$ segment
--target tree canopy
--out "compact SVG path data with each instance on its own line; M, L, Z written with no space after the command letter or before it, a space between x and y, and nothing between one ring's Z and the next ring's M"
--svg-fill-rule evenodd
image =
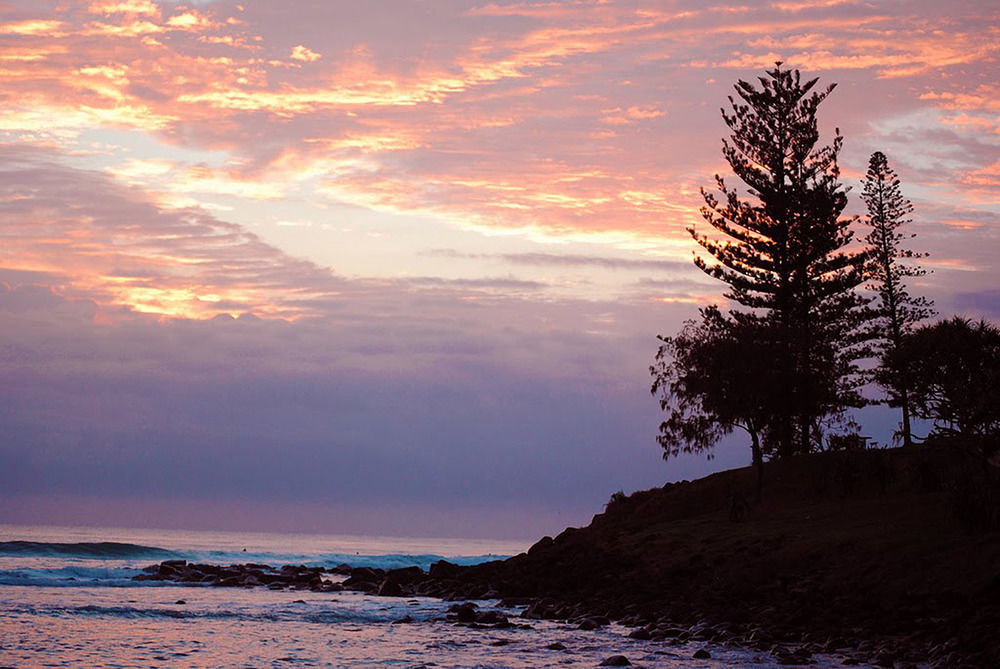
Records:
M912 204L901 193L899 179L888 163L887 157L880 151L871 155L862 194L869 214L864 222L872 228L865 238L872 250L868 286L878 296L872 326L882 357L900 346L903 336L918 323L933 314L932 303L924 297L910 295L905 278L923 276L927 272L912 261L926 255L904 248L903 241L915 235L903 233L899 228L910 222L909 215L913 209ZM912 444L909 393L905 377L883 372L879 377L888 394L890 405L901 407L902 418L901 433L905 447Z
M898 377L905 379L916 416L934 421L935 433L945 436L959 436L966 442L972 444L987 458L1000 451L1000 329L985 321L973 322L959 316L930 325L922 326L903 336L899 346L888 353L886 366Z
M817 108L835 86L816 91L817 78L803 82L797 70L782 69L779 63L755 84L740 80L735 86L737 98L729 97L731 111L721 111L732 135L723 142L723 153L735 175L750 188L746 198L717 175L718 195L704 191L703 218L715 231L711 237L692 227L690 233L712 259L695 256L697 267L730 285L725 296L745 308L742 318L759 317L759 327L770 329L774 369L781 383L772 384L780 410L772 416L768 431L781 455L809 451L818 443L822 421L864 401L858 393L862 380L856 362L868 351L862 328L865 301L854 289L863 282L867 253L850 249L852 219L841 217L848 200L839 179L837 157L843 141L838 131L831 145L818 146Z
M700 310L700 319L686 321L681 331L673 337L659 337L662 342L650 371L654 379L651 390L668 416L660 425L658 440L665 459L683 453L707 451L720 439L737 428L744 429L751 438L752 461L761 476L765 444L763 438L780 407L774 405L780 379L771 363L777 344L772 338L773 330L755 316L726 317L715 305ZM758 477L758 497L760 492L760 481Z

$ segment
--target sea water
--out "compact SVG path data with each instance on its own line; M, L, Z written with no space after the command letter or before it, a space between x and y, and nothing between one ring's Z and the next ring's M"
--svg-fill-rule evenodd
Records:
M611 655L625 655L634 665L648 667L777 667L777 662L768 655L700 642L674 646L628 638L628 629L615 625L588 632L550 621L525 621L532 629L470 629L445 620L450 603L430 598L390 598L351 592L276 591L263 588L230 588L131 580L146 566L169 558L224 565L251 562L279 567L286 564L332 567L345 563L387 569L415 565L425 569L439 558L462 564L472 564L521 552L526 546L512 542L436 539L6 526L0 525L0 667L341 667L460 668L594 667ZM704 647L712 659L696 660L691 656ZM840 664L835 658L814 658L831 667ZM496 601L478 602L483 610L499 607ZM519 610L501 610L514 620Z

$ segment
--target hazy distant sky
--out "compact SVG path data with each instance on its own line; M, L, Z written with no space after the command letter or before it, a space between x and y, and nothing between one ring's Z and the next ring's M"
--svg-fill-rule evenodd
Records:
M711 462L699 457L663 463L655 439L658 416L647 378L658 332L671 333L700 306L721 300L722 286L695 270L686 226L699 222L700 190L723 172L721 107L737 78L754 78L778 59L839 87L819 109L824 142L838 126L846 138L841 163L855 213L861 210L858 184L873 150L886 152L916 210L911 230L933 273L916 290L934 298L941 313L1000 318L1000 12L992 2L789 0L770 2L630 2L268 1L0 1L0 522L527 537L586 522L611 495L747 462L749 451L738 437ZM884 420L867 431L885 439Z

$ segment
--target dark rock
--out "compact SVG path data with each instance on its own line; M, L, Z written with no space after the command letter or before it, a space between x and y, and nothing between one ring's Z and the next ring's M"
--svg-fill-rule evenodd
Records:
M699 649L691 656L695 659L711 659L711 653L705 649Z
M803 646L793 650L785 648L775 648L773 652L778 663L784 666L796 666L812 664L811 657L811 652L808 647Z
M560 651L566 649L565 645L559 642L554 642L546 646L547 649L552 650Z
M510 624L508 618L504 615L496 611L485 611L487 612L476 613L475 622L482 624L489 625L506 626Z
M381 579L384 573L383 571L367 567L358 567L356 568L352 568L349 575L350 579L354 579L364 581L377 581Z
M632 663L623 655L614 655L607 658L600 663L599 666L631 666Z
M521 616L525 618L536 619L552 619L556 617L556 612L557 604L551 599L545 598L534 602L530 605L522 612Z
M552 537L548 536L544 536L540 540L530 547L527 553L530 556L534 556L554 546L554 541Z
M629 637L634 639L641 640L649 640L653 637L650 632L643 628L638 629L634 630L629 634Z
M180 599L176 601L175 604L182 605L186 604L186 601L182 599Z
M449 617L460 622L464 622L469 623L476 622L477 618L477 605L471 602L464 602L466 603L454 605L448 609Z
M577 534L581 531L580 528L569 527L554 538L554 543L558 544L562 544L564 543L573 536Z
M340 584L342 588L352 590L370 593L376 592L381 584L373 581L361 581L351 578Z
M393 624L403 624L412 623L415 621L411 616L407 615L403 617L393 621Z
M405 568L396 569L386 572L385 578L379 587L377 595L384 596L398 597L413 594L413 584L426 578L423 570L418 567L414 566Z
M388 578L382 582L378 589L377 593L379 596L392 597L399 597L404 595L402 587L397 581Z
M887 652L882 652L875 659L876 666L891 668L895 666L896 658L894 654Z
M438 579L448 579L456 577L462 570L461 566L443 560L439 560L430 566L428 574L431 578Z
M464 608L470 608L474 609L478 608L478 604L471 602L462 602L450 606L447 611L449 613L456 613L460 610Z
M688 631L682 628L674 626L659 626L650 632L653 639L663 639L686 638L689 636Z
M505 597L499 601L498 606L505 608L511 608L519 606L526 606L531 604L534 600L533 598L523 597Z
M162 563L157 568L156 575L163 580L172 580L180 575L182 572L183 567L179 566L169 565Z

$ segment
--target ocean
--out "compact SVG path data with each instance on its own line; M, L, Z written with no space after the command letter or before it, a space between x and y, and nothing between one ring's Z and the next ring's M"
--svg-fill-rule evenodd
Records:
M430 598L390 598L351 592L322 592L216 587L132 580L146 566L173 559L221 565L248 563L334 567L343 563L387 569L416 565L424 569L441 558L460 564L472 564L522 552L527 545L500 541L93 528L0 526L0 668L67 667L236 667L259 668L333 667L464 668L595 667L612 655L623 655L635 666L663 668L686 667L778 667L776 660L765 654L699 642L674 646L628 638L628 629L615 624L590 631L551 621L525 621L532 629L471 629L444 620L450 603ZM837 658L813 657L823 666L840 666ZM499 609L496 601L478 602L482 610ZM710 651L710 659L693 659L699 649ZM501 609L513 621L519 610Z

